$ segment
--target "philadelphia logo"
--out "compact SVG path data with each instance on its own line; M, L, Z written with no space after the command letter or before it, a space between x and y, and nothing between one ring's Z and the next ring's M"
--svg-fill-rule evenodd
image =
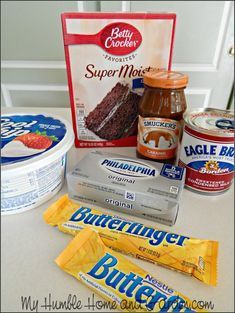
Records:
M147 164L131 160L119 158L111 158L109 159L105 159L101 161L100 165L107 170L114 173L121 175L138 178L155 177L159 174L158 173L157 169Z

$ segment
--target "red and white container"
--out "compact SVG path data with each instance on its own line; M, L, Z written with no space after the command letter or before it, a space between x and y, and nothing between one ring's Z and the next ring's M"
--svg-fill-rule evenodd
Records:
M229 189L232 183L234 174L234 132L235 128L234 113L229 111L207 108L185 113L184 118L185 124L179 161L179 165L186 168L186 175L185 186L195 191L204 193L205 194L214 194L221 193Z

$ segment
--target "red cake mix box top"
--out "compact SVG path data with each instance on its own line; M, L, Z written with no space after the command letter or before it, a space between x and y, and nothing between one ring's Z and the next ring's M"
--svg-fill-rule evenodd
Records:
M70 98L75 136L75 143L77 147L136 146L136 140L138 109L138 104L143 91L142 75L152 68L170 69L171 63L176 14L140 13L63 13L62 20L66 61Z

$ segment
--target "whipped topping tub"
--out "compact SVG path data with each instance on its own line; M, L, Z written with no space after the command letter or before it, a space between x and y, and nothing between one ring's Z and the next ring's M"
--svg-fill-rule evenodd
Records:
M59 191L63 184L65 175L66 157L68 151L73 143L74 137L71 125L67 121L60 117L52 115L22 114L6 114L1 117L1 166L2 170L1 181L1 214L10 214L22 212L36 207L49 199Z

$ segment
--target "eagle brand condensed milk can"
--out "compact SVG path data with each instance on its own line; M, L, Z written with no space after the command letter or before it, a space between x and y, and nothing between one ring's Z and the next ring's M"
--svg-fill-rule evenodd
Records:
M185 186L195 191L201 192L205 194L214 194L223 192L229 189L232 183L234 172L234 132L235 128L234 113L229 111L207 108L185 113L184 118L185 123L179 163L179 165L186 168L186 177Z

